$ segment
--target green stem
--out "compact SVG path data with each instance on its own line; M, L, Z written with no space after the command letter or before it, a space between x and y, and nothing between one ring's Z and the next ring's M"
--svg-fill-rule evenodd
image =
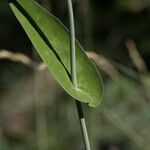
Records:
M73 12L72 1L70 0L68 0L69 17L70 23L70 52L71 68L71 75L73 84L75 88L77 88L77 84L76 69L76 61L75 44L75 35L74 18ZM81 102L77 101L76 102L76 103L79 119L82 132L82 136L84 141L85 150L90 150L90 145L88 135L86 124L84 116L82 107Z
M75 88L77 88L77 84L76 69L76 59L75 44L75 33L74 20L74 16L73 12L72 1L70 0L68 0L69 17L70 23L70 53L71 69L71 75L73 84Z
M77 111L78 109L78 114L80 122L81 130L82 130L82 134L84 142L85 150L91 150L90 145L88 134L85 120L82 107L81 102L77 101L76 100Z

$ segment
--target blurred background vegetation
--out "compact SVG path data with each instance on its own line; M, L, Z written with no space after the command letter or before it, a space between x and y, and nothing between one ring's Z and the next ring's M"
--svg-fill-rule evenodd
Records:
M150 0L74 0L74 4L76 31L77 38L86 50L89 57L95 62L103 77L105 90L102 104L95 109L91 108L84 104L84 108L92 147L92 150L150 150L150 144L150 76L149 74L150 66ZM64 150L83 150L83 147L75 104L71 99L55 81L49 72L48 72L35 51L22 28L14 16L5 0L1 0L0 3L0 150ZM39 3L56 16L68 27L68 12L66 0L40 0Z

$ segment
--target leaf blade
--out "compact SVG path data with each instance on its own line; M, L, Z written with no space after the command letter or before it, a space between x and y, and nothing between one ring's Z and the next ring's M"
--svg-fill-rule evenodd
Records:
M90 106L96 107L100 103L102 96L103 89L102 85L102 81L100 76L96 68L93 64L87 57L83 49L80 44L76 40L76 53L77 75L77 79L78 87L79 88L75 89L72 83L70 78L71 74L70 67L70 48L69 43L70 45L69 33L65 26L56 18L48 12L35 2L32 0L9 0L9 4L17 18L23 27L28 36L42 58L57 81L65 90L68 93L74 98L82 102L89 103Z

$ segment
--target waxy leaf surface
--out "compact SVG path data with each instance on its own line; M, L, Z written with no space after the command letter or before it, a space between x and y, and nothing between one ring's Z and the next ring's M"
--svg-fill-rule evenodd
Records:
M95 107L101 102L103 89L102 86L102 81L98 71L93 63L89 60L80 44L76 41L76 57L77 77L77 81L78 87L75 89L71 81L70 55L70 39L69 32L64 25L60 21L34 1L32 0L8 0L9 4L13 11L15 15L24 29L32 43L45 63L46 63L48 68L62 88L75 99L89 104L89 106Z

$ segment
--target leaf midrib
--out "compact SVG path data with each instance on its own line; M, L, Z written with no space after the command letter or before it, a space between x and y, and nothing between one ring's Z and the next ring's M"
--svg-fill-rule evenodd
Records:
M65 71L67 75L71 82L71 73L69 72L61 59L54 48L50 42L47 37L39 27L32 17L28 14L24 8L20 5L18 1L13 1L13 2L11 1L17 8L24 16L31 24L37 32L44 42L54 54L65 70Z

